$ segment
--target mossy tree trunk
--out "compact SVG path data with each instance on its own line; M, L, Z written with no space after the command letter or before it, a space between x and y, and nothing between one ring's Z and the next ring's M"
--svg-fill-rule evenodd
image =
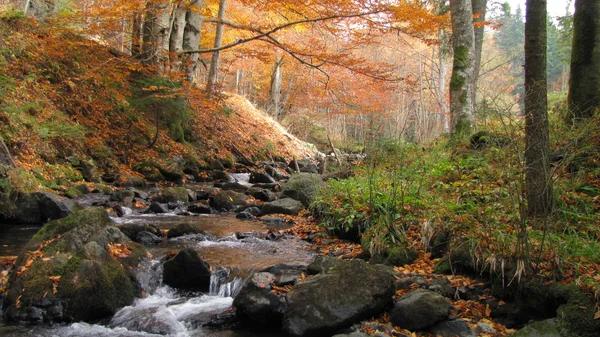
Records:
M452 121L451 126L451 132L454 137L469 134L471 133L474 125L474 119L472 99L472 92L474 68L474 34L472 8L471 0L450 0L450 7L453 33L452 37L454 54L452 75L450 84L451 116Z
M572 52L571 57L571 68L569 84L568 104L571 119L576 122L593 116L600 106L600 1L596 0L576 0L575 5Z
M525 38L525 110L526 114L525 135L526 147L525 151L526 171L526 189L528 212L530 216L546 215L550 213L552 200L552 183L550 173L548 125L546 63L547 53L547 17L546 0L527 0L526 11Z
M186 18L186 26L184 31L183 44L183 51L197 50L199 48L199 44L201 37L201 29L203 22L202 16L200 15L204 2L200 0L192 0L187 7ZM186 54L183 61L186 69L187 78L190 82L194 80L199 56L195 53L191 54Z

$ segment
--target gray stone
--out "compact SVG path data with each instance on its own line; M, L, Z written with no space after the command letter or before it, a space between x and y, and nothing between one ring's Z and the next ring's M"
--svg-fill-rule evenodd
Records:
M451 305L441 294L427 290L417 290L406 294L397 300L390 315L390 319L393 324L402 328L410 330L415 330L424 329L429 327L448 318L450 311Z
M271 284L277 277L273 274L265 272L260 272L254 274L250 280L244 286L234 300L233 305L242 317L251 321L256 324L267 325L270 327L280 327L285 307L285 303L282 297L271 292Z
M40 208L42 212L42 217L44 220L51 219L51 220L64 218L73 213L75 206L74 202L71 200L62 198L57 195L53 193L47 192L36 192L35 196L39 204Z
M275 214L279 214L296 215L304 208L301 202L290 198L285 198L283 199L276 200L272 202L264 203L262 207L262 212L264 215Z
M461 319L451 320L443 321L439 323L428 329L428 332L436 336L443 337L456 337L454 336L463 337L475 337L478 335L469 327L468 323Z
M142 231L137 234L136 239L135 241L142 244L147 245L153 245L158 244L162 242L161 238L149 232L145 231Z
M345 261L333 268L329 268L326 273L317 275L297 283L287 296L287 307L283 320L283 331L293 336L329 336L336 331L348 327L354 323L380 314L388 304L392 302L392 297L395 291L394 279L391 275L361 260Z
M245 205L248 198L249 197L245 195L234 191L220 191L211 199L211 204L215 209L219 210L224 209L229 211L235 208L233 207Z
M179 252L176 256L171 259L166 261L163 265L163 281L165 284L178 289L190 289L194 290L207 291L210 286L210 280L211 276L210 267L207 263L202 260L196 251L190 248L185 248Z
M265 172L264 172L255 171L250 174L249 182L253 184L258 183L276 183L275 179L269 174Z
M566 337L566 335L562 334L557 323L556 319L549 319L547 320L541 321L533 323L523 328L510 336L511 337Z

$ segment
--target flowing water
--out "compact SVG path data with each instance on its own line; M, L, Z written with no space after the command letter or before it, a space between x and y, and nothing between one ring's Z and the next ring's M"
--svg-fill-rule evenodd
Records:
M80 337L86 336L109 337L159 336L188 337L200 336L231 337L278 336L244 330L206 328L205 324L214 316L229 311L233 302L233 298L251 273L277 264L306 265L312 261L314 255L303 242L292 237L279 236L276 241L266 239L269 227L263 222L239 220L230 215L212 216L199 216L153 215L130 214L122 218L114 218L116 224L135 223L150 223L166 230L184 222L197 224L206 233L166 240L160 245L147 247L153 258L139 267L138 280L147 296L136 300L133 304L120 310L110 320L95 324L77 323L66 326L43 327L0 327L0 335L10 337L36 336L49 337L57 336ZM183 293L162 285L162 261L167 252L185 247L191 247L197 250L202 258L212 266L213 273L209 293Z

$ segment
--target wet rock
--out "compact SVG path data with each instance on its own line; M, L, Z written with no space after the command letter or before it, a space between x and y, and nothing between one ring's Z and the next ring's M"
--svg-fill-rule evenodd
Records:
M170 187L162 190L161 193L161 201L164 203L171 203L182 202L184 203L190 201L188 191L185 187Z
M240 183L236 182L227 182L229 183L225 183L220 187L224 190L227 190L234 191L242 193L246 192L249 188L249 187Z
M428 332L436 336L445 337L453 337L457 336L462 337L476 337L477 335L469 326L467 322L461 319L451 320L443 321L435 325L428 329Z
M250 174L249 182L253 184L258 183L276 183L275 179L269 174L265 172L255 171Z
M262 207L262 213L266 215L271 214L281 214L296 215L304 208L301 202L290 198L285 198L283 199L276 200L272 202L264 203Z
M270 190L261 188L253 187L252 188L248 190L248 194L252 196L254 198L265 202L269 202L273 201L277 199L277 195L273 192Z
M210 173L213 180L219 182L235 182L234 178L232 177L226 172L222 170L214 170Z
M157 236L161 236L160 230L153 225L149 224L131 223L123 224L118 227L128 238L135 241L139 233L145 231Z
M427 290L416 290L403 296L396 302L390 315L390 319L393 324L409 330L415 330L424 329L429 327L448 318L450 311L451 305L444 297L437 293Z
M146 245L153 245L158 244L162 242L161 238L151 233L146 231L142 231L137 234L136 239L135 241L141 244Z
M253 206L245 208L244 212L251 214L256 217L262 214L260 208L259 208L255 206Z
M38 258L29 263L31 255L24 254L19 257L16 263L16 268L25 267L20 277L13 274L7 296L5 318L13 322L40 322L40 312L44 322L61 321L89 321L112 315L120 308L131 303L140 292L132 270L145 254L144 247L131 241L113 224L105 210L101 208L90 208L77 212L66 218L50 222L43 227L32 239L24 251L36 251L43 241L48 243L41 249L42 254L52 258L45 260ZM55 277L61 277L56 281L51 280Z
M163 281L165 284L178 289L190 289L194 290L207 291L210 286L210 280L211 276L210 267L207 263L202 260L196 251L190 248L185 248L178 253L174 258L166 261L163 265Z
M243 212L236 214L236 216L237 219L248 220L255 220L255 217L251 214L246 212Z
M149 210L149 212L158 214L169 213L170 211L167 205L159 203L160 202L152 202L150 205L148 212Z
M254 274L250 280L244 286L234 300L233 305L237 310L238 314L244 319L249 320L254 324L259 324L268 326L272 328L276 328L280 326L285 308L285 303L282 297L271 292L272 289L271 284L277 277L273 274L264 272L260 272Z
M283 330L293 336L327 336L340 329L348 327L355 322L375 316L382 312L386 306L392 302L392 297L395 291L394 280L392 275L380 269L361 260L353 260L340 263L327 263L336 267L328 268L327 272L299 282L287 295L287 307L283 320Z
M215 195L211 201L211 206L218 210L223 209L228 211L232 210L236 206L245 205L248 198L246 195L232 191L220 191Z
M317 174L307 173L301 173L299 174L293 174L282 190L282 194L299 201L307 208L315 198L320 189L324 186L321 176Z
M57 195L53 193L47 192L36 192L35 195L42 213L42 217L44 220L49 219L60 219L72 214L75 209L75 203L71 200L62 198Z
M182 223L171 229L168 232L167 237L170 238L174 238L186 235L195 234L204 234L204 232L200 229L198 225L187 223Z
M109 324L110 329L120 327L125 328L130 331L144 332L152 334L165 335L176 335L185 333L186 329L177 319L173 312L166 307L126 307L117 313L111 320Z
M358 331L354 331L354 332L347 334L337 334L332 337L369 337L369 335L365 333Z
M135 189L130 190L134 193L134 197L137 199L144 200L148 200L149 197L147 193L146 192Z
M112 208L119 217L122 217L128 215L132 213L132 211L130 208L122 206L123 205L116 205L112 207Z
M193 204L189 206L188 206L187 210L192 213L197 214L211 214L212 212L210 206L200 202L199 203Z

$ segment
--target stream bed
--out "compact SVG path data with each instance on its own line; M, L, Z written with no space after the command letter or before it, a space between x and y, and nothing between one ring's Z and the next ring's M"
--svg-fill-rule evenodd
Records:
M270 228L283 229L279 226L274 226L258 221L239 220L232 215L179 216L172 214L154 215L131 214L124 217L113 219L117 225L132 223L152 224L161 229L169 229L181 223L192 223L197 225L206 233L186 236L168 240L164 239L160 245L146 247L152 257L138 268L137 277L146 297L136 299L132 305L121 309L112 318L94 324L82 323L51 326L0 326L0 335L8 337L40 336L44 337L63 336L77 337L90 336L104 337L115 336L129 337L138 336L164 336L185 337L189 336L240 337L268 336L277 337L282 334L268 334L236 329L216 329L205 326L214 316L229 311L235 295L245 281L252 273L277 264L304 266L310 263L315 256L306 243L293 237L279 236L275 238L268 235ZM209 293L180 292L162 284L162 262L167 253L189 247L196 250L203 259L211 265L213 272ZM4 245L2 252L6 255L17 255L37 229L16 233L16 237L3 237ZM20 243L18 247L11 244Z

